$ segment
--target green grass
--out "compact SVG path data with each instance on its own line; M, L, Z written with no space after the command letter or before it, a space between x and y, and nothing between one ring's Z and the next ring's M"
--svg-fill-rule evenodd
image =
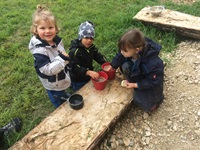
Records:
M28 49L28 46L31 35L29 31L31 26L32 16L37 4L46 4L57 18L61 30L59 34L63 39L66 50L68 51L69 45L71 40L77 37L78 27L82 21L90 20L95 23L96 34L95 43L101 52L105 55L109 62L118 50L117 46L117 42L120 36L127 30L135 27L141 29L145 35L153 39L162 45L163 47L162 53L169 53L173 52L177 44L182 38L173 33L165 32L149 25L145 25L132 19L135 14L141 9L146 6L157 5L163 5L167 8L198 16L200 13L200 2L197 2L192 5L178 5L171 2L162 3L157 0L110 0L106 1L94 0L75 0L71 1L61 0L53 0L49 1L41 0L31 0L27 1L21 0L9 0L0 2L0 23L1 21L0 30L0 57L0 77L1 81L0 96L0 125L2 126L9 122L14 117L21 117L23 121L23 130L19 133L11 134L6 139L6 147L9 147L25 135L55 109L51 103L35 72L33 65L33 58ZM94 64L96 70L100 69L99 65Z

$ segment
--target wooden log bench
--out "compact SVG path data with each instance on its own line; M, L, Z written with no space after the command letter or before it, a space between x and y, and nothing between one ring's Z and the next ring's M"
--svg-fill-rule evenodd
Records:
M200 39L200 17L195 16L183 13L180 12L167 9L163 10L160 16L156 17L152 16L148 9L151 7L145 7L136 14L136 15L132 18L138 20L146 24L150 24L151 25L159 28L165 30L174 31L179 34L184 36L193 38L198 39Z
M9 150L79 150L94 149L95 147L100 141L105 134L109 129L125 111L128 107L132 99L132 90L120 86L122 78L118 73L115 79L108 81L104 90L100 91L95 90L92 81L91 81L82 88L77 93L82 95L84 99L84 105L82 109L78 110L73 110L67 102L64 103L52 113L20 140L13 145Z

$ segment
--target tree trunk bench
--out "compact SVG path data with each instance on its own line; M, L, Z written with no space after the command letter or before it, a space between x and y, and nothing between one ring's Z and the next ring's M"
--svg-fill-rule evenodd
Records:
M136 14L133 18L134 19L138 20L144 23L149 24L164 30L175 31L175 32L184 36L191 37L191 38L200 39L200 17L195 16L187 14L182 13L180 12L167 9L163 10L160 16L156 17L152 16L148 9L151 7L145 7Z
M84 105L82 109L78 110L74 110L69 106L68 101L64 103L47 117L43 121L20 140L13 145L9 150L78 150L93 149L100 141L105 134L109 129L125 111L128 107L132 99L132 89L127 89L120 86L122 78L118 73L114 79L108 81L104 90L100 91L95 90L92 81L91 81L82 88L77 93L82 95L84 99Z

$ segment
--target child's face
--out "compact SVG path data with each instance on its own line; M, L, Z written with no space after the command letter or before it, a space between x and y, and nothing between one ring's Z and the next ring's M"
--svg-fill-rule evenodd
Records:
M43 40L48 41L46 42L50 45L54 45L53 39L56 35L57 31L56 33L56 28L54 23L52 22L41 20L37 27L37 31L36 31L39 37Z
M81 42L82 42L83 45L87 48L89 48L93 43L94 39L90 37L85 37L87 38L83 38Z
M122 50L121 51L122 55L125 57L133 57L137 55L137 49L133 48L127 48L126 51Z

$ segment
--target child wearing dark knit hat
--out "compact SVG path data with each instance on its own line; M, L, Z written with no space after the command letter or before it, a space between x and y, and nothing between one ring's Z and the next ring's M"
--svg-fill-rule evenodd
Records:
M95 32L94 25L91 21L87 21L82 23L81 24L79 27L78 35L78 39L80 40L84 38L90 38L94 39L95 35Z
M71 79L71 86L74 91L78 90L88 82L91 78L95 79L99 79L99 74L95 71L93 69L93 60L94 60L99 64L101 65L106 62L106 60L103 55L99 52L97 47L93 44L95 35L95 31L94 24L90 21L86 21L82 23L81 23L79 27L78 34L78 38L71 41L71 43L69 55L72 61L72 67L70 75Z

